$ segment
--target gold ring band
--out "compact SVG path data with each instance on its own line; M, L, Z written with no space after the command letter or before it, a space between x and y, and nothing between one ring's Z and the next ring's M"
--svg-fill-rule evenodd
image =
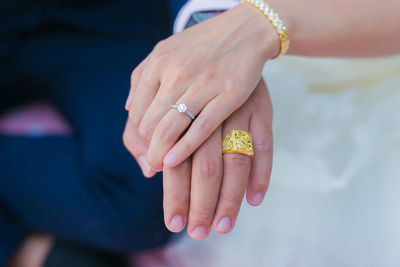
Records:
M222 153L225 154L232 154L230 153L242 154L246 155L250 157L254 157L254 154L252 142L252 136L250 132L243 131L239 130L231 130L224 138L222 144Z

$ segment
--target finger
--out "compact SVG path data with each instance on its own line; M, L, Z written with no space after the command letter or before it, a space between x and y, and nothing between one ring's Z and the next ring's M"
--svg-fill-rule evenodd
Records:
M207 92L202 91L193 87L185 93L187 87L185 82L180 82L182 78L175 78L170 82L164 82L161 86L154 99L143 116L139 126L139 132L146 141L150 143L153 134L156 127L163 117L171 110L171 106L176 104L185 103L193 114L199 113L206 103L213 98L215 93L211 90ZM191 121L186 119L182 125L179 125L179 129L183 131L185 129L190 125ZM179 114L176 109L172 111L176 119L184 116L186 114ZM181 102L183 101L182 96L184 93L190 97L191 101Z
M132 103L133 97L136 87L137 87L141 77L144 69L148 61L148 57L146 57L134 70L132 73L131 78L131 84L129 94L126 101L125 108L128 112Z
M206 74L195 72L190 59L183 59L177 58L171 62L167 56L166 61L171 64L163 67L168 69L164 71L162 80L158 91L150 105L149 105L140 122L139 131L146 141L150 142L152 136L155 128L159 122L171 108L171 105L182 103L189 104L192 114L197 114L216 94L217 90L210 90L210 80L213 76ZM208 84L208 90L205 90L205 84ZM181 97L185 94L186 98ZM181 62L178 64L175 62Z
M185 132L192 122L192 118L183 112L179 112L176 108L170 108L163 118L157 124L152 135L147 156L149 163L156 169L162 168L164 158L167 153L178 140L181 135ZM189 91L175 103L182 104L186 104L187 110L189 112L194 116L200 112L208 102L213 101L213 93L216 90L210 90L210 94L197 93L198 96L192 95L194 91ZM191 150L191 152L186 158L194 152L211 134L217 128L218 124L216 124L214 128L207 132L207 136L203 137L204 140ZM178 164L170 165L166 165L169 167L174 167L184 160L183 158Z
M230 232L233 229L246 189L251 166L251 157L241 154L223 154L223 176L221 190L216 211L213 222L213 227L215 231L222 234ZM232 130L239 130L248 131L250 117L250 113L246 109L241 109L236 112L224 122L223 131L223 137Z
M162 118L168 111L171 107L172 103L174 103L174 100L159 96L163 93L163 88L160 88L153 100L146 111L140 123L139 128L139 132L143 138L146 142L150 143L154 132L154 130L157 125ZM162 83L160 87L163 87Z
M159 61L154 59L154 56L150 55L141 74L140 80L139 80L135 91L134 92L129 111L129 117L135 125L139 125L142 119L145 112L150 104L154 98L160 86L160 78L157 70Z
M133 124L130 120L127 120L126 126L123 135L123 142L125 146L128 150L133 156L136 160L140 167L142 171L144 176L148 178L152 177L157 173L152 169L150 165L147 161L146 157L148 146L144 141L140 135L138 131L137 126Z
M171 167L175 166L187 158L203 143L220 124L240 106L235 102L234 98L228 97L224 95L219 95L209 102L193 122L189 129L180 140L176 142L183 132L181 129L172 129L171 132L172 138L169 140L165 139L161 142L159 135L153 144L153 139L149 146L148 159L151 165L153 162L158 163L164 159L163 162L166 166ZM172 124L175 119L175 116L166 116L164 124L167 125ZM159 146L162 142L162 148L161 153L156 154L155 148ZM159 130L157 125L155 133Z
M273 143L272 120L273 114L271 101L266 87L263 81L260 84L260 90L256 88L256 93L253 97L261 103L256 105L258 107L252 115L250 122L250 128L253 138L253 147L255 155L252 161L252 165L246 194L247 202L251 205L256 206L261 204L268 189L272 167L273 151Z
M164 218L165 224L168 229L173 232L179 232L183 230L186 224L188 215L190 196L189 198L190 190L191 164L191 158L189 158L181 164L176 167L172 168L164 168L163 171L164 206Z
M188 232L191 237L196 240L201 240L206 238L209 234L217 203L222 179L222 165L221 142L221 127L218 127L216 131L202 145L193 155L192 166L192 171L189 215Z

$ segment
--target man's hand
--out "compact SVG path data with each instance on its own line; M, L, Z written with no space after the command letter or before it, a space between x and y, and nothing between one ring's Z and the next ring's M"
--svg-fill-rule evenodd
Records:
M207 237L212 226L217 233L228 233L233 229L244 195L247 189L247 200L249 204L256 206L262 202L268 187L272 165L272 106L265 83L262 79L244 106L236 111L219 127L213 133L192 156L176 167L172 168L164 167L164 207L165 223L168 229L173 232L181 232L188 223L188 233L194 239L200 240ZM241 154L221 154L221 144L223 136L233 129L249 131L253 134L253 144L255 155L253 159ZM147 147L134 125L128 122L124 136L125 144L136 159L145 154ZM154 169L145 176L155 175ZM138 145L136 139L141 139Z

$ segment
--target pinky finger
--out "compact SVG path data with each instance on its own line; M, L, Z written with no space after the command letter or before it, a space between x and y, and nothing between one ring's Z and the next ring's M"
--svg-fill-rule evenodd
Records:
M263 121L263 118L256 117L252 116L250 130L253 136L253 146L255 157L253 158L251 170L248 183L246 197L247 201L250 205L257 206L261 204L264 198L269 185L272 166L273 143L272 130L271 126L265 125L262 125ZM254 125L259 125L256 127L251 127ZM265 124L265 118L263 123Z

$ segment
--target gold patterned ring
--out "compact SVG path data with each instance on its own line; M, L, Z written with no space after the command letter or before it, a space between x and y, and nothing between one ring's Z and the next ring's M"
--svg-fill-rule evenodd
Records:
M254 157L254 154L252 142L252 136L250 132L243 131L239 130L231 130L224 138L222 144L222 153L225 154L237 153L246 155L250 157Z

